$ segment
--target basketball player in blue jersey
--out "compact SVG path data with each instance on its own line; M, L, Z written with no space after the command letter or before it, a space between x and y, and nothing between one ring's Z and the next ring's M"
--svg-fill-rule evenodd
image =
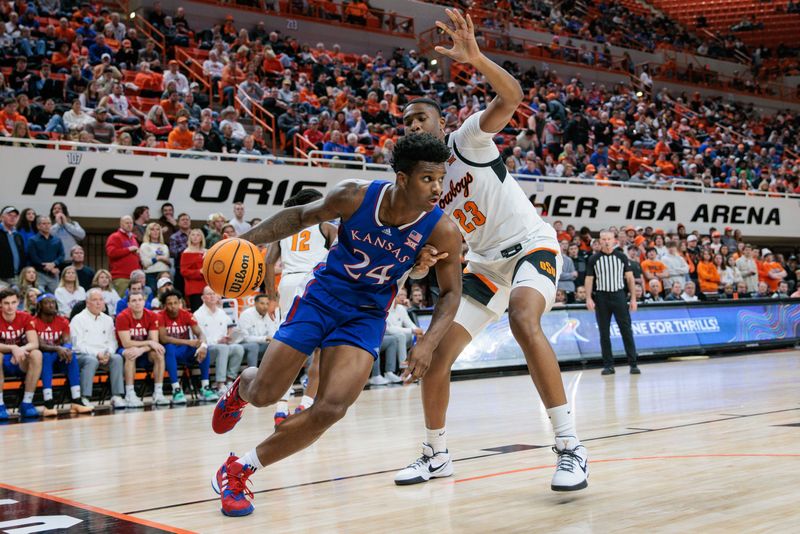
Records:
M484 110L469 116L458 129L445 137L444 130L445 121L437 102L429 99L417 99L405 106L403 119L407 136L427 132L446 141L451 151L439 206L458 223L469 249L463 283L463 295L455 320L445 337L447 341L438 346L430 368L422 382L422 399L425 416L426 434L421 458L396 474L395 481L398 485L414 484L453 474L453 465L447 449L445 423L449 398L450 368L464 348L492 321L500 317L506 309L512 334L523 350L531 376L553 425L558 462L550 487L556 491L578 490L587 487L588 454L578 438L564 389L556 356L540 326L542 314L549 310L554 302L562 260L554 229L541 218L515 179L508 174L493 139L507 124L522 101L523 92L516 79L480 52L471 19L454 10L445 10L453 26L438 21L437 26L453 40L453 48L437 47L436 51L456 61L470 64L483 74L497 95ZM419 261L422 267L436 264L436 251L423 253Z
M313 274L313 270L325 260L332 245L336 241L337 227L328 222L324 222L314 227L310 227L270 245L266 257L266 272L265 281L267 294L279 297L281 318L285 319L288 315L295 297L302 292L304 286ZM315 350L306 363L307 381L304 385L304 394L299 405L295 410L296 414L310 407L317 392L319 368L319 350ZM285 202L284 208L309 204L322 198L322 193L314 189L303 189ZM274 420L276 426L284 421L289 415L288 400L292 392L291 386L276 405ZM275 266L279 259L282 264L282 273L278 289L274 288Z
M366 385L383 337L387 312L397 294L398 286L414 266L421 249L427 243L442 252L435 266L441 292L428 332L412 350L404 376L407 381L424 376L433 355L455 315L461 295L460 231L438 206L449 150L444 143L429 134L406 137L395 146L393 160L396 182L343 181L322 200L284 210L240 236L254 243L272 243L319 223L340 218L338 241L330 250L326 263L318 267L301 296L296 297L287 317L270 344L259 368L247 368L218 402L211 422L215 433L227 432L237 424L247 403L260 407L275 403L290 385L314 348L321 347L319 387L314 405L280 424L271 436L240 458L232 454L218 471L211 484L221 495L222 513L233 516L247 515L253 512L252 495L245 483L255 470L270 465L307 447L344 415Z

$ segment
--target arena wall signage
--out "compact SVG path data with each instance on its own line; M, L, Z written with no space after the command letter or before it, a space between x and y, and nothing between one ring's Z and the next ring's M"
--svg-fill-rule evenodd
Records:
M186 212L196 219L204 219L214 211L228 212L233 202L244 201L248 216L265 217L274 214L292 194L307 186L324 192L343 179L392 179L389 172L290 165L249 163L101 152L50 150L38 148L4 147L2 153L4 171L4 203L46 212L55 199L67 203L73 216L87 218L117 217L139 205L148 205L155 210L162 202L172 202L178 212ZM748 236L796 237L800 210L800 199L770 198L742 195L729 195L650 189L609 187L522 179L520 183L528 196L546 214L549 221L558 220L578 226L587 226L595 230L612 225L620 226L632 224L671 230L681 221L689 228L707 232L710 227L735 226ZM478 186L473 183L458 194Z
M773 344L791 345L800 340L800 300L788 301L735 301L731 304L690 304L642 306L632 316L632 325L636 340L639 356L689 354L712 350L731 350ZM601 356L599 332L594 313L582 308L555 309L542 316L542 328L561 361L599 360ZM511 333L506 314L473 340L454 365L454 370L465 370L525 365L525 358ZM617 324L611 320L611 340L615 355L624 355L622 340ZM418 313L421 327L426 328L430 321L430 315Z

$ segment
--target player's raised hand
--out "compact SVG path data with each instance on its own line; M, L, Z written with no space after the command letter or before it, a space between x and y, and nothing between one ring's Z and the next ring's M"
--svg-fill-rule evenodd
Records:
M475 37L474 26L470 16L466 15L466 20L459 10L445 9L446 13L453 24L452 27L441 21L436 21L436 26L449 35L453 42L452 47L448 49L442 46L436 46L435 51L452 59L458 62L465 63L469 63L481 56L481 52Z

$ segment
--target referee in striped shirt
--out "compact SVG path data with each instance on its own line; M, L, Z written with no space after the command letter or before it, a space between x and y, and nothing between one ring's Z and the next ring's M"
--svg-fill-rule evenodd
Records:
M628 258L617 245L616 237L612 231L601 231L600 238L601 250L590 257L588 261L585 282L587 299L586 304L590 311L594 310L598 327L604 368L601 374L606 375L615 374L614 363L610 335L611 316L615 318L621 334L630 369L630 374L640 374L631 323L630 312L637 311L637 303L635 295L635 281ZM623 291L627 283L628 295Z

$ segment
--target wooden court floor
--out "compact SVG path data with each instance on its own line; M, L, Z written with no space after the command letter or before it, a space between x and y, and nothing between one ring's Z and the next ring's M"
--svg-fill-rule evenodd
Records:
M310 448L253 476L256 512L247 518L224 518L208 481L230 451L245 452L272 430L272 409L249 409L235 431L219 437L210 430L211 406L116 414L0 427L3 458L0 468L0 483L169 526L199 532L563 532L742 532L797 531L800 527L800 351L794 350L706 360L644 364L642 376L630 376L622 365L615 376L601 377L598 369L565 372L563 378L574 407L579 433L590 452L589 488L572 494L554 493L548 488L554 464L549 423L528 376L519 376L454 382L448 426L450 450L456 460L456 476L410 487L395 487L392 473L416 458L423 435L418 386L378 389L364 392L347 417ZM105 531L85 524L73 531Z

